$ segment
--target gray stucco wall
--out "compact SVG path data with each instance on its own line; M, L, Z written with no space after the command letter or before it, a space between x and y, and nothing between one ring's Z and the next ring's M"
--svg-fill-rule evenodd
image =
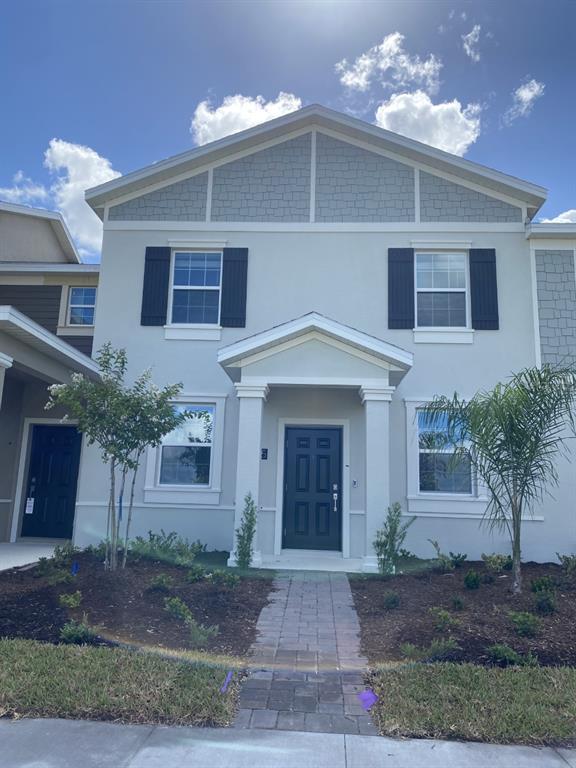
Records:
M207 184L208 175L206 172L109 208L109 220L203 221L206 216Z
M542 361L546 363L567 365L576 363L576 277L573 250L535 250L540 334Z
M310 192L311 134L299 137L216 168L213 173L212 221L220 221L304 222L309 220Z
M522 222L522 212L520 208L436 176L420 171L420 196L421 222L465 222L518 223Z
M415 221L414 171L411 167L318 132L316 151L317 164L316 179L316 222L374 222Z
M63 263L71 261L64 252L49 220L35 218L31 216L0 211L0 262L34 262Z

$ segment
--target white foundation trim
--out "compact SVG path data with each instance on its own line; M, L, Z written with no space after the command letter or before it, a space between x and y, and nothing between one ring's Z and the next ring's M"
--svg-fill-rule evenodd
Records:
M13 358L5 354L0 352L0 368L7 369L13 366Z

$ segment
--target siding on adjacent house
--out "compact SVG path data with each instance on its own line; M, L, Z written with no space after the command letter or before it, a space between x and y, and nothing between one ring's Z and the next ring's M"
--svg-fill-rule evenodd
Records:
M535 250L540 335L542 362L553 364L568 365L576 363L576 278L574 250Z
M522 223L522 209L482 193L425 172L420 171L420 182L421 222L479 222L502 223Z
M213 170L212 221L304 222L309 220L310 204L310 194L311 134L306 134L226 164Z
M93 336L89 335L82 336L78 335L68 335L60 334L59 338L66 342L79 351L88 356L91 356L93 345Z
M50 221L10 212L0 211L0 262L24 262L65 263L69 260L58 240Z
M0 305L11 305L51 332L56 333L59 315L62 286L30 285L0 285Z
M412 167L318 132L316 151L316 222L395 222L415 220L415 194L414 171Z
M206 207L208 174L205 172L109 208L109 220L203 221L206 216Z

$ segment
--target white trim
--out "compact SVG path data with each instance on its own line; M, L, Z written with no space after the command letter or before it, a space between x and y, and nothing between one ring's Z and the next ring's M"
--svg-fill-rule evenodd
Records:
M251 383L242 382L234 384L238 398L249 398L266 400L269 390L267 383L261 383L249 382Z
M459 251L454 249L453 255L464 256L465 278L465 284L464 288L418 288L418 255L430 255L427 251L417 250L414 251L414 298L415 332L414 339L416 342L416 333L427 329L440 330L435 326L418 326L418 293L464 293L465 299L465 326L445 326L454 330L465 330L471 328L471 309L470 286L469 252L463 250ZM437 254L441 255L442 251L433 251L434 256ZM420 339L421 342L428 337L424 336ZM470 342L460 341L455 343L472 343Z
M96 286L80 286L69 284L66 291L66 306L65 325L70 328L83 328L94 329L94 325L98 287ZM84 308L93 309L93 322L88 324L75 323L71 324L71 311L73 306ZM94 290L94 304L72 304L72 291L76 289L87 289Z
M164 325L164 338L167 340L192 340L215 341L220 341L222 332L220 326L209 326L211 325L198 326L173 324L175 325Z
M106 224L105 229L111 231L149 231L224 232L228 233L239 232L350 232L403 233L431 233L440 232L444 234L449 232L462 233L525 233L525 225L520 223L509 223L429 222L418 224L413 222L397 223L351 223L269 222L214 222L162 221L130 221L114 220Z
M162 503L174 506L214 506L220 506L223 458L225 413L227 394L212 395L188 393L181 393L173 400L174 404L213 404L215 408L213 434L211 448L210 471L210 481L208 486L161 485L159 482L160 446L150 447L146 451L145 478L143 493L144 502L147 507L154 504Z
M472 241L468 240L457 241L441 240L436 241L426 240L411 240L411 246L419 252L429 250L434 252L438 250L468 251L472 246Z
M421 221L421 208L420 185L420 170L418 167L414 167L414 190L415 212L415 223L420 225Z
M63 337L66 341L66 337L75 336L94 336L94 325L90 326L75 325L71 326L67 325L57 325L56 334Z
M222 348L218 352L218 362L224 366L240 363L247 357L291 338L315 331L334 337L338 341L355 346L362 351L402 368L410 368L413 363L413 355L408 351L340 323L315 312L312 312Z
M213 189L213 167L208 168L207 187L206 212L205 220L208 224L211 220L212 203Z
M242 374L242 383L248 385L273 386L277 385L286 386L303 386L324 387L347 388L358 388L362 386L377 388L382 388L388 377L369 379L363 376L351 377L326 377L317 375L311 376L252 376Z
M0 353L0 368L7 369L13 366L13 358L1 352Z
M342 501L341 505L342 525L342 548L341 553L343 558L350 558L350 478L350 426L349 419L314 419L309 417L301 418L278 418L278 436L276 479L276 506L274 544L274 555L279 556L282 551L283 501L285 448L285 431L287 426L301 426L305 427L320 426L333 426L342 428Z
M221 328L220 323L223 275L223 248L201 244L194 247L188 246L171 246L170 259L169 288L167 310L167 322L164 326L166 339L191 339L201 338L218 340L221 336L207 334L197 336L192 333L199 329L216 331ZM220 281L218 286L174 286L175 257L177 253L185 254L190 251L195 251L201 253L217 253L220 257ZM218 322L202 324L198 323L172 323L173 295L175 290L205 290L218 291ZM193 335L188 335L181 333L185 329L189 329ZM169 332L174 329L174 333Z
M224 239L187 239L181 240L168 238L167 243L173 250L188 250L186 249L204 251L221 251L228 245L228 240Z
M61 418L47 418L25 417L23 421L23 425L18 463L15 498L12 510L12 517L10 529L10 537L9 541L12 543L16 542L20 535L22 519L21 512L22 500L24 497L24 487L27 479L26 474L28 467L28 447L31 442L32 427L37 424L40 425L51 425L65 427L76 426L77 420L67 420L65 421ZM79 466L79 470L82 462L83 441L82 439Z
M576 224L572 223L565 223L552 222L548 223L529 223L526 228L526 235L527 239L555 238L576 239Z
M382 386L376 387L364 384L360 387L359 392L362 404L363 405L368 401L378 401L389 402L392 400L392 396L396 388L393 386Z
M472 344L474 341L474 329L470 328L443 327L439 328L429 327L422 327L413 329L413 337L414 343L437 344Z
M530 261L531 283L533 322L534 343L535 361L537 367L540 368L542 363L540 328L540 314L538 300L538 291L536 261L536 249L530 246Z
M315 128L311 132L311 151L310 174L310 223L314 223L316 216L316 179L317 157L316 151L317 145L317 132Z
M0 272L17 273L26 272L39 273L43 273L86 274L98 274L100 270L100 264L55 263L27 262L0 262Z

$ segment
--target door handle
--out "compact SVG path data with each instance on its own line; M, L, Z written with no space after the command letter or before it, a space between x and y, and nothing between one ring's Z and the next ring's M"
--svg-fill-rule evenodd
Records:
M339 493L335 492L332 494L333 500L333 511L336 512L338 511L338 505L337 507L338 501L338 494Z

